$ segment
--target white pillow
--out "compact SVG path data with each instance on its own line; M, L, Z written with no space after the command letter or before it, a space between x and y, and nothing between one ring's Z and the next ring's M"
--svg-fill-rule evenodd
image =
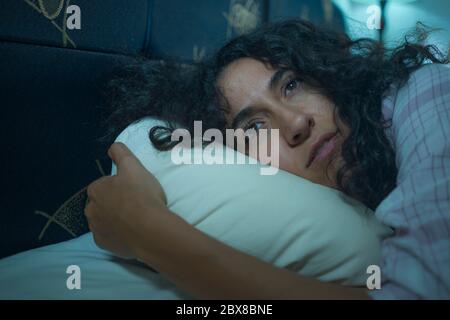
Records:
M209 165L205 164L187 165L176 165L171 160L171 153L157 151L149 140L148 133L153 126L165 123L149 118L145 118L131 125L121 133L116 140L124 143L139 158L142 163L159 181L166 192L169 208L189 223L209 235L239 250L281 267L290 269L303 275L350 285L365 285L368 275L366 271L368 266L380 263L380 240L390 234L390 229L381 225L370 210L333 189L316 184L281 170L276 175L260 175L261 165ZM117 172L113 163L112 174Z

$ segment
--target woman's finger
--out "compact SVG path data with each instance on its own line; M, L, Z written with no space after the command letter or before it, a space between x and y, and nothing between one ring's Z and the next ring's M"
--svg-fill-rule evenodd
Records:
M139 160L126 145L120 142L117 142L112 144L108 151L109 156L115 164L117 168L117 175L121 175L121 172L126 171L130 172L131 171L138 172L143 169L146 170L145 168ZM133 171L136 170L138 171Z
M89 201L90 202L95 201L98 195L99 191L103 189L105 184L109 182L113 177L109 176L104 176L92 182L87 188L87 194Z

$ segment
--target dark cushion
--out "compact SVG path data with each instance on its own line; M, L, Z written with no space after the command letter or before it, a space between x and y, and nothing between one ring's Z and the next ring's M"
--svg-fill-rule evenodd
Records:
M83 0L74 0L70 1L64 0L0 0L0 39L55 46L109 52L132 53L138 53L149 46L148 40L151 14L151 0L111 0L105 1ZM69 30L66 26L67 17L71 15L66 13L67 4L79 6L81 14L81 29Z
M207 0L185 1L181 0L168 0L164 1L154 1L152 5L151 34L151 53L154 58L174 57L186 60L199 60L208 55L212 54L228 40L236 36L249 31L266 22L289 18L303 18L319 24L340 30L345 30L344 21L340 10L329 0L324 1L314 0L218 0L211 1Z
M300 18L308 20L316 24L343 31L345 31L345 26L344 19L340 10L333 4L331 0L274 0L269 0L269 4L268 17L269 21L276 21L281 19L294 18Z
M3 119L0 129L2 140L1 191L2 222L0 226L0 256L4 256L35 247L65 240L84 233L88 230L83 214L83 210L86 198L84 189L90 182L104 174L110 174L111 163L99 155L95 138L99 136L100 106L102 102L101 88L117 66L126 63L127 58L115 55L12 43L0 43L0 69L2 73L0 79L0 99L2 107Z
M216 50L229 39L244 32L251 30L263 22L266 2L261 0L198 0L194 1L176 0L167 0L163 1L154 1L152 11L153 15L151 29L151 51L154 57L175 57L187 60L198 60Z

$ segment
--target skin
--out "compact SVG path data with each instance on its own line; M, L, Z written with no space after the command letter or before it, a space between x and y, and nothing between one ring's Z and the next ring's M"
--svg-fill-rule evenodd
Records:
M348 135L349 130L334 113L334 104L322 94L300 82L292 72L283 72L280 79L271 85L271 80L278 71L257 60L249 58L243 58L235 61L226 67L219 77L218 86L225 97L229 112L227 118L229 125L235 128L250 129L279 129L279 168L319 184L331 187L337 188L336 178L338 169L342 166L342 159L340 155L342 143ZM338 132L337 146L331 157L316 161L308 166L312 145L324 134Z
M97 245L122 257L138 259L157 270L181 289L198 298L211 299L369 299L366 289L352 288L303 277L287 270L281 269L227 246L196 229L168 209L164 192L156 178L148 172L126 146L115 142L108 151L108 155L117 166L117 175L100 178L89 185L87 190L89 201L85 209L85 214ZM230 125L235 119L237 114L249 106L257 106L259 124L254 128L276 128L280 130L280 168L319 183L332 187L336 187L334 175L339 165L338 161L326 168L331 159L305 167L312 143L321 135L340 128L345 137L346 128L341 126L338 119L334 121L332 103L323 96L304 86L291 86L289 97L283 96L281 86L269 90L268 83L276 71L255 60L241 59L231 64L224 70L218 82L226 96L231 109L229 116ZM326 170L331 170L327 177ZM335 157L339 158L338 150Z

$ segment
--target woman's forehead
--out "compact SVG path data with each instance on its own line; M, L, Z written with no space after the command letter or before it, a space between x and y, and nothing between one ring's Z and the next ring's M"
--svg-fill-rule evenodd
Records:
M277 71L258 60L250 58L241 58L231 63L223 70L218 79L218 86L222 94L232 109L236 109L238 106L242 107L248 104L252 101L258 98L266 92L269 87L270 81L273 75Z
M236 80L243 79L256 76L270 75L275 72L275 69L270 66L270 65L253 58L241 58L232 62L225 67L220 74L218 80L219 84L224 85L232 85Z

